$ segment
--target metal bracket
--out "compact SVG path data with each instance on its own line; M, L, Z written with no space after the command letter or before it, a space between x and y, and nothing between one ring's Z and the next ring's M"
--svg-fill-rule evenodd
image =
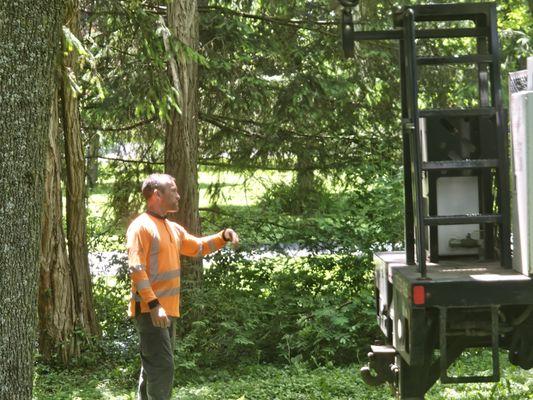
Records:
M354 30L353 16L352 15L351 9L345 7L342 11L342 21L341 25L342 33L342 45L345 58L349 58L354 57L355 51L355 45L352 37Z
M442 384L451 383L469 383L492 382L498 382L500 378L499 359L499 323L498 310L499 306L490 306L491 318L491 330L492 352L492 375L488 376L448 376L447 371L448 365L452 363L448 360L447 329L447 307L439 307L440 315L439 331L440 349L440 379Z
M393 384L397 380L398 368L395 363L396 349L390 345L372 345L371 350L368 354L369 364L361 368L360 371L362 377L366 384L373 386L377 386L386 382Z

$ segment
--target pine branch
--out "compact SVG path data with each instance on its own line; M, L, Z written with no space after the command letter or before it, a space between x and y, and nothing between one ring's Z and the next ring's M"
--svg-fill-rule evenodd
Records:
M162 162L143 160L131 159L127 159L118 157L96 156L87 156L84 158L89 159L99 159L104 160L121 162L128 163L142 164L157 165L164 165L164 163Z
M219 128L222 130L225 129L235 132L238 132L243 135L246 136L257 139L266 139L266 136L250 132L250 131L240 128L236 128L220 122L220 120L225 118L215 115L210 115L202 113L199 113L200 120L206 122ZM229 120L229 118L226 119Z
M250 222L254 222L261 225L265 224L278 227L287 230L299 231L301 227L298 227L293 224L284 225L282 224L264 219L255 218L248 216L247 219ZM216 207L200 207L199 210L201 211L208 212L221 215L230 216L234 216L234 214L229 212L224 212L221 208L214 206Z
M267 165L253 164L246 165L240 164L233 165L228 163L218 162L213 162L203 159L205 160L199 160L198 164L203 166L214 167L230 170L260 170L283 171L297 171L300 169L293 167L271 166ZM116 157L99 156L86 156L85 159L98 159L118 162L139 164L160 165L164 165L164 162L138 159L132 159Z
M333 25L336 26L340 23L337 21L313 20L302 20L290 18L284 18L264 15L260 15L236 11L225 7L217 6L201 6L197 8L200 12L211 11L218 11L224 14L228 14L245 18L258 20L279 24L291 26L296 26L306 28L302 25L306 25L311 24L322 26L329 26Z
M200 12L205 12L216 11L221 13L235 16L245 18L267 22L268 23L291 27L298 29L304 29L321 33L326 35L337 36L337 32L330 32L323 29L318 29L311 26L311 25L320 26L325 26L327 27L332 25L336 26L340 23L336 21L304 20L275 17L241 12L218 6L203 6L198 8Z
M108 127L88 126L84 126L83 128L84 130L97 131L125 131L132 130L141 126L147 125L157 120L157 117L154 117L150 119L137 122L131 125L120 127Z

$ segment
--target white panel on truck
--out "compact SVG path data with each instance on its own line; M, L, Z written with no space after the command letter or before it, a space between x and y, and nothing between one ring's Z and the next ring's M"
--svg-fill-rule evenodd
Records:
M476 176L463 176L461 177L442 177L437 179L437 215L479 214L478 179ZM479 224L469 224L467 225L447 225L438 227L438 241L439 255L447 256L450 255L458 255L479 254L479 248L450 247L450 240L457 240L464 239L468 236L474 239L480 239Z
M512 157L513 176L512 203L513 247L513 268L525 275L533 275L533 91L523 91L512 94L510 102L511 113Z

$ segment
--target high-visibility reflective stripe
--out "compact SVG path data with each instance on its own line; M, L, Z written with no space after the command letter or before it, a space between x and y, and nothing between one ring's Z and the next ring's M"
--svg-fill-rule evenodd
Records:
M150 281L146 280L142 280L138 282L135 285L138 290L141 290L150 287Z
M159 290L155 292L156 296L159 298L168 297L176 295L180 293L180 288L178 287L176 288L169 289L163 290Z
M214 240L210 239L212 240L208 240L207 244L208 244L210 252L214 252L218 250L216 245L214 241Z
M145 266L142 264L138 264L140 265L130 265L129 268L129 272L132 273L141 271L146 270Z
M135 301L139 301L139 302L141 301L141 297L136 293L135 292L131 292L131 299Z
M160 281L169 280L180 276L180 269L174 269L169 271L155 275L154 275L150 277L150 282L156 282Z
M150 256L150 274L154 276L157 275L158 271L158 259L160 247L159 239L157 235L157 234L153 236L151 245Z
M201 257L203 253L203 245L201 242L199 245L199 248L197 252L194 256L195 257Z

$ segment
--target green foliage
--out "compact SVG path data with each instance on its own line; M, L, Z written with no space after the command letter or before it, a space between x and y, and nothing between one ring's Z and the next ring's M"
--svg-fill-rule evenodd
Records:
M224 372L215 374L211 382L186 386L178 389L176 396L181 399L186 400L200 399L205 400L225 399L246 400L269 400L273 399L296 400L312 400L383 399L390 398L385 387L380 390L374 390L366 386L358 376L356 366L344 368L323 367L311 370L304 365L298 363L289 367L277 368L270 366L256 366L238 370L230 374Z
M393 175L373 176L369 174L363 177L355 175L345 179L354 182L346 188L336 188L338 192L322 189L318 191L316 199L321 201L315 208L309 207L303 215L294 215L290 213L296 190L293 186L278 184L272 185L260 200L258 206L238 207L224 206L203 214L203 227L206 232L213 231L225 226L236 226L241 234L243 247L247 249L256 249L262 246L280 250L289 245L297 245L311 251L319 250L345 253L356 251L370 253L374 250L399 245L403 242L403 188L401 171Z
M95 307L102 332L102 338L96 343L97 349L97 353L105 360L120 358L121 359L131 359L136 358L138 351L136 344L137 334L133 323L128 317L126 313L127 306L130 294L130 284L129 279L124 272L116 277L103 276L96 279L93 284L93 288Z
M138 164L134 167L120 163L111 166L110 170L114 171L115 177L112 181L111 193L109 206L113 213L113 222L121 226L126 227L131 220L144 208L145 202L140 190L143 180L150 174L154 172L162 172L162 169L155 169L151 166L147 164Z
M87 144L98 134L100 156L143 160L138 164L113 160L101 168L100 183L91 194L105 196L109 208L98 207L88 215L91 249L122 249L125 223L143 204L138 192L142 178L152 171L160 171L164 152L164 126L170 112L177 110L176 95L166 75L167 58L181 53L200 63L200 163L251 171L260 166L296 172L294 182L270 186L258 205L246 207L214 207L202 216L205 233L233 225L242 236L244 254L223 253L214 257L201 288L186 288L183 293L184 309L177 349L178 382L230 366L268 362L291 364L288 368L257 366L234 375L224 371L211 377L211 382L179 388L182 399L346 399L390 398L386 389L371 390L361 385L353 368L336 369L328 363L354 363L376 333L373 311L370 253L378 248L400 246L403 239L401 152L397 45L364 42L357 45L355 60L342 59L338 31L338 16L329 9L329 1L246 1L222 0L201 8L201 55L171 38L171 52L165 52L161 35L167 32L159 18L162 8L145 1L99 1L88 5L83 39L70 38L70 46L87 54L81 77L71 77L79 85L82 122ZM101 363L107 368L66 372L38 366L36 399L84 398L131 399L138 366L135 330L124 314L129 290L126 275L115 278L98 278L95 282L95 303L104 335L77 364L93 368ZM532 18L525 1L499 2L505 72L523 67L525 55L531 54ZM447 67L422 72L421 106L468 106L476 97L470 84L472 69L463 73ZM512 378L495 385L474 385L451 390L433 389L429 399L531 398L531 379L509 366ZM391 29L390 6L373 0L361 2L357 17L361 29ZM420 50L426 54L454 54L472 42L455 40L420 41ZM328 254L301 258L264 257L263 250L283 250L288 245ZM302 364L328 366L309 371Z
M356 360L358 350L368 336L375 331L371 305L373 301L368 259L354 256L325 256L296 259L284 258L263 258L255 260L228 253L223 253L216 256L206 273L203 288L189 289L183 296L185 303L183 308L190 311L182 316L182 339L178 341L177 358L179 367L186 370L239 363L310 361L321 364L331 361L344 363Z
M103 363L130 362L138 357L137 333L134 324L127 315L127 306L130 295L130 283L126 261L120 254L115 254L108 259L108 266L117 272L105 271L99 271L99 276L95 277L92 284L93 294L93 303L101 331L101 337L83 337L83 331L76 332L80 340L86 340L83 353L69 362L68 368L86 368L91 369L97 367ZM55 364L51 363L48 367L52 368ZM103 264L101 259L99 264ZM46 370L46 366L41 366Z
M306 192L299 191L298 182L294 181L289 184L283 183L277 183L268 188L266 192L260 200L258 204L259 208L265 209L275 212L294 215L295 214L315 214L323 212L327 212L331 210L333 206L333 196L327 191L322 182L314 183L312 191Z
M393 398L391 391L386 385L375 388L364 385L358 373L359 365L340 367L327 366L316 368L310 368L301 363L296 363L290 366L278 367L270 365L241 366L230 370L222 369L205 371L203 375L193 378L190 372L177 376L173 399L188 400L361 400L388 400ZM131 364L112 364L108 363L94 369L55 370L38 364L35 375L34 400L132 400L136 399L135 388L136 375L132 374ZM437 384L426 396L427 400L521 400L532 399L533 384L530 372L521 370L504 361L502 367L503 378L501 382L492 384L446 385ZM469 372L469 365L461 364L464 374Z
M388 46L363 46L354 61L342 58L338 36L338 20L328 1L288 3L284 1L256 2L236 2L228 0L211 2L202 15L203 38L209 69L204 70L201 82L204 92L211 95L201 97L201 117L202 149L208 158L217 160L221 163L253 169L261 165L305 171L319 171L333 175L337 175L349 169L360 169L367 164L387 165L398 161L400 153L394 139L399 139L398 123L391 110L398 109L399 78L394 53Z
M356 45L356 59L345 60L341 55L338 31L338 15L331 11L330 2L241 1L223 0L200 6L200 54L196 54L178 41L171 40L172 50L167 54L162 43L162 34L168 31L160 22L157 7L148 2L95 2L87 24L96 29L88 30L81 44L95 56L93 64L100 74L106 95L104 101L88 79L95 74L89 70L82 95L82 115L88 135L97 132L101 135L100 154L112 153L123 158L144 160L141 164L116 161L107 164L113 178L110 206L115 218L112 223L124 224L139 207L138 184L146 174L161 169L164 151L164 125L174 97L165 72L167 58L181 52L200 63L200 163L251 173L260 166L295 171L295 183L270 188L265 200L284 214L324 214L309 223L290 219L295 235L281 236L275 225L283 225L272 212L259 216L259 225L273 229L273 233L264 232L274 241L309 242L317 230L337 240L335 226L342 226L346 234L367 224L353 218L347 219L334 214L340 199L329 195L345 191L328 187L331 177L338 178L339 186L355 188L372 182L375 177L390 175L401 165L401 148L397 43L361 42ZM445 66L437 68L425 67L421 70L421 107L472 106L478 99L473 86L477 81L473 69L459 70ZM498 5L501 29L504 79L507 71L524 67L525 55L530 54L533 20L525 1L513 0ZM390 6L377 1L361 1L356 14L359 29L391 29ZM428 55L465 53L476 43L468 39L420 40L419 51ZM401 239L396 232L384 241L398 243ZM303 172L310 172L309 184L302 184ZM296 238L298 231L311 238Z
M114 195L109 185L104 183L107 168L103 169L101 183L92 188L87 207L87 235L89 252L94 253L106 251L124 251L126 220L128 216L137 210L133 208L121 216L112 208L112 204L116 204L114 199ZM119 212L124 213L122 205ZM129 193L133 197L137 193Z
M119 364L106 359L105 363L81 367L71 367L67 369L57 369L47 365L39 364L35 367L33 400L72 400L76 399L91 400L118 400L135 399L132 389L134 388L138 372L132 363L123 362Z

